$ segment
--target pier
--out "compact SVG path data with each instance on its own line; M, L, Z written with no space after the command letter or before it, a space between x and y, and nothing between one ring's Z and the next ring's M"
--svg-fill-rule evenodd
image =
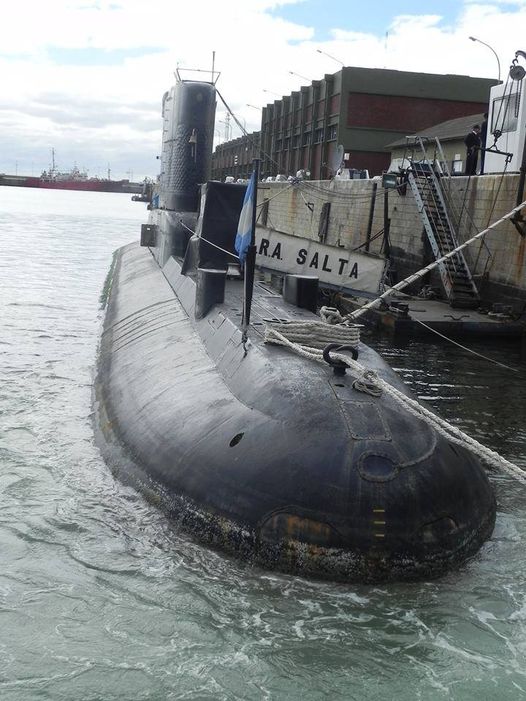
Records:
M416 337L443 335L449 338L479 337L514 340L522 340L526 332L526 324L523 318L517 319L512 316L504 305L495 304L492 309L477 310L467 309L453 309L446 303L440 300L420 299L404 295L397 295L390 299L389 303L383 304L380 308L368 310L362 318L367 324L397 336L408 335ZM339 301L343 311L349 313L361 308L371 298L342 296Z

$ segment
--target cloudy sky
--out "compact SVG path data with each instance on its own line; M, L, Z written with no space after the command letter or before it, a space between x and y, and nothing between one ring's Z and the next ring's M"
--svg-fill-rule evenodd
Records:
M217 88L249 131L259 129L259 107L313 79L338 71L340 64L497 78L497 57L488 46L468 40L471 34L491 46L500 59L503 77L517 49L526 50L526 0L403 0L367 2L356 0L90 0L3 0L0 31L0 172L37 175L50 164L51 147L55 147L57 164L64 171L76 164L93 175L106 176L109 163L112 178L155 176L159 167L156 157L160 149L160 103L163 92L173 83L176 68L210 69L214 50L216 69L221 72ZM218 103L216 141L226 139L225 110ZM241 132L234 126L231 137Z

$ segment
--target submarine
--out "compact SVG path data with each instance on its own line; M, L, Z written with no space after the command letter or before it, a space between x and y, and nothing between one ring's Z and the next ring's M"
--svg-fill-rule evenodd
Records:
M108 277L105 310L93 389L95 439L113 474L158 504L179 527L201 542L263 568L334 581L371 583L435 578L459 566L476 553L495 528L496 498L483 466L472 453L448 440L422 418L403 408L390 394L361 391L358 371L334 359L334 348L349 355L407 397L412 394L391 367L375 351L356 338L348 348L322 341L324 363L269 341L268 327L319 326L316 277L284 274L282 293L268 284L266 276L254 275L249 325L246 321L246 273L236 262L235 238L247 185L209 181L217 90L213 82L182 80L162 97L163 129L160 182L139 240L116 251Z

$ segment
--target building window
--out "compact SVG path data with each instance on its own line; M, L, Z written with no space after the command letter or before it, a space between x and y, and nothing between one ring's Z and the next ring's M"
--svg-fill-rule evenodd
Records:
M456 174L460 174L463 173L463 162L460 154L455 154L454 158L452 161L452 173Z
M314 135L314 143L320 143L323 141L323 137L324 129L320 128L315 130Z
M300 142L300 135L295 135L293 138L293 148L297 148L301 145Z
M337 125L330 125L327 129L327 140L335 140L337 137Z
M309 144L311 139L311 135L310 131L308 132L304 132L303 135L302 141L302 145L305 146Z
M498 130L503 133L516 131L517 127L518 119L519 93L515 93L510 95L505 95L493 100L491 134Z

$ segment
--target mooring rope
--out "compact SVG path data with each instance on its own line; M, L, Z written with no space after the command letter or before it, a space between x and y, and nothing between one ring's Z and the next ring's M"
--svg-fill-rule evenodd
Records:
M265 342L273 342L272 338L279 338L271 333L274 331L292 343L315 350L323 350L328 344L333 343L344 345L356 346L360 340L360 324L342 323L343 317L337 309L330 307L322 307L320 311L321 321L310 321L268 320L265 330Z
M341 324L336 326L320 321L297 322L293 321L272 321L268 322L265 331L265 341L271 342L273 338L283 337L293 344L313 349L322 350L330 343L337 343L341 345L356 345L360 339L359 327L353 327ZM280 336L274 336L274 332Z
M437 335L452 344L467 352L505 369L514 372L518 372L518 369L500 362L488 356L482 354L457 342L453 339L448 337L419 319L413 316L413 320L431 332Z
M201 235L199 235L200 240L201 240L213 247L230 256L234 258L239 261L239 256L219 246ZM196 232L186 225L184 221L180 218L179 223L180 225L193 235L196 235Z
M355 390L375 396L381 396L383 390L379 383L377 373L371 370L365 370L361 377L357 378L352 384L352 386Z

